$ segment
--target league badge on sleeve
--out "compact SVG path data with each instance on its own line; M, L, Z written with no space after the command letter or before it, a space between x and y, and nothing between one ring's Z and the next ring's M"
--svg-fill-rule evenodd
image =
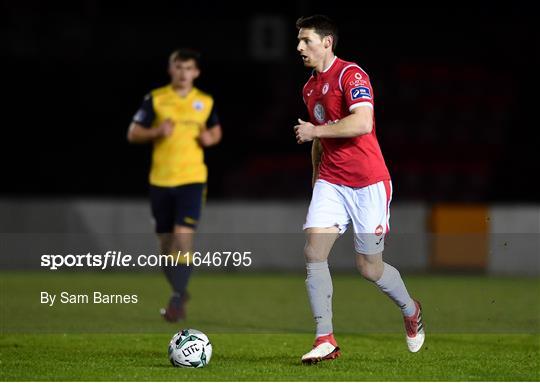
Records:
M370 90L368 87L360 86L352 89L351 90L351 98L352 100L363 99L370 99L372 98Z

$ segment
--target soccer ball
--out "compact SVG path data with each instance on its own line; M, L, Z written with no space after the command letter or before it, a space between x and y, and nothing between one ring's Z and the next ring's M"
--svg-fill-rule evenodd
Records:
M212 346L207 336L200 331L193 329L184 329L174 335L169 343L168 352L168 357L174 367L199 368L205 367L210 361L212 354Z

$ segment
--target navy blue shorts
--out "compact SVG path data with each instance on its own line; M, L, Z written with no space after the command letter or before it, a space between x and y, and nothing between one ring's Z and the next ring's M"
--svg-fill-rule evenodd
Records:
M162 187L150 185L150 195L152 215L155 221L155 231L158 233L170 233L174 231L174 225L196 228L200 217L206 194L206 184L200 183L171 187Z

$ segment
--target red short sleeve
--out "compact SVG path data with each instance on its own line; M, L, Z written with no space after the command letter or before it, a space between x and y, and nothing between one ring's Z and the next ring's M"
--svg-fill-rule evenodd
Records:
M374 103L373 98L373 90L367 74L356 65L352 65L343 69L341 76L340 85L342 89L348 109L350 111L359 106L367 105L373 107Z

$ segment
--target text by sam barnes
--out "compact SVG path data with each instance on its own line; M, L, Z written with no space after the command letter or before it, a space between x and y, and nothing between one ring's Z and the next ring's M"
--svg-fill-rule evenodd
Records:
M76 294L65 291L63 291L58 294L54 294L42 291L40 297L40 303L52 306L57 303L64 304L136 304L140 300L136 294L108 294L98 291L87 294Z

